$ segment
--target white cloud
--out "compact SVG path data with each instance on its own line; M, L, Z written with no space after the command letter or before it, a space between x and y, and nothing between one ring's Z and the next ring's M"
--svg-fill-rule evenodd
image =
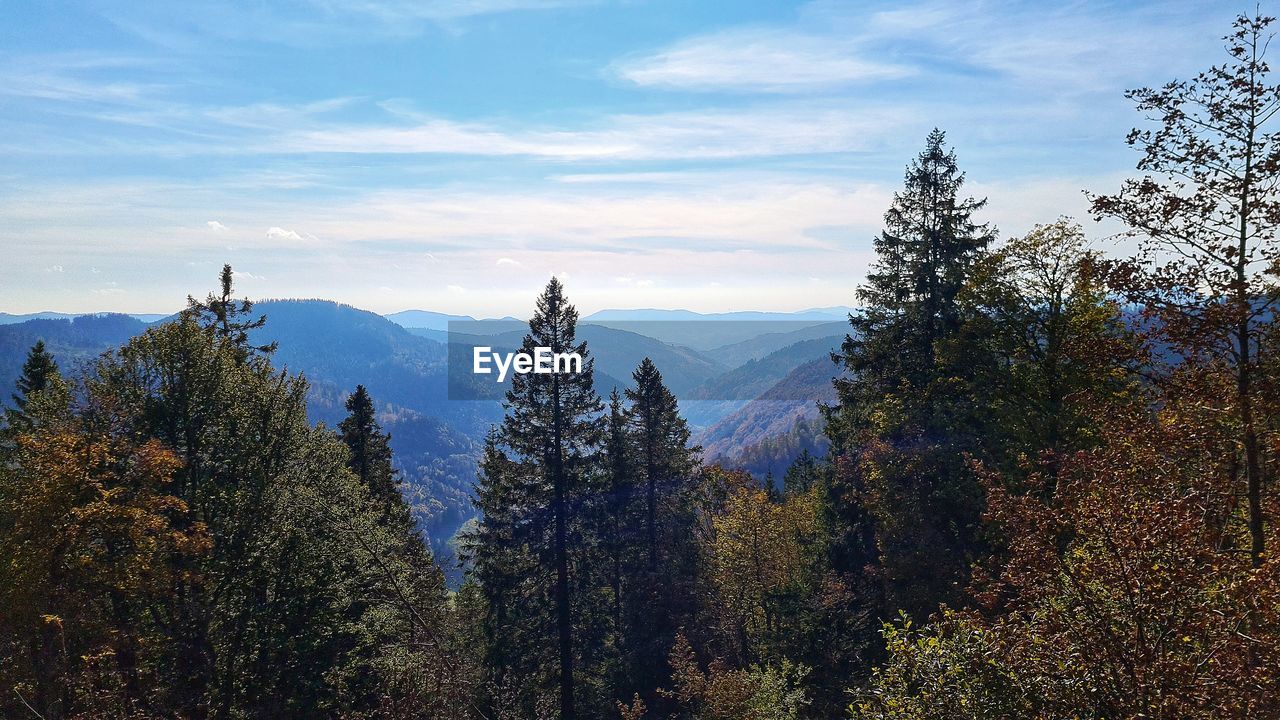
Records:
M216 220L211 220L206 222L207 227L215 232L224 232L228 230L227 226L220 222Z
M501 266L519 267L523 265L518 261L508 257L502 257L497 259L496 265Z
M63 273L65 268L61 265L56 264L45 268L45 272L52 273Z
M450 284L445 287L450 293L457 294L462 294L466 293L466 289L459 285L454 284Z
M267 279L260 275L256 275L251 273L237 270L232 272L236 279L241 279L255 281L263 281Z
M382 154L451 154L489 156L536 156L571 160L698 159L775 156L858 151L870 148L880 139L910 118L903 112L840 103L793 103L721 110L716 109L640 115L612 115L588 129L506 129L492 124L455 122L450 120L424 118L414 125L363 125L331 126L287 132L255 149L262 152Z
M913 69L902 64L880 62L862 57L856 45L843 36L827 36L776 28L748 28L725 31L685 40L655 53L616 62L611 68L612 74L637 85L692 90L717 90L771 92L803 92L852 84L898 79L913 73Z
M272 240L283 240L299 242L303 241L303 237L296 231L274 226L266 230L265 237Z

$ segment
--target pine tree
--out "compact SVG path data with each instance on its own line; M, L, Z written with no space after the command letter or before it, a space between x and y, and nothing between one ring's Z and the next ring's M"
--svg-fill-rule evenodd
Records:
M344 404L350 415L338 424L339 436L351 451L350 466L375 499L388 509L403 501L397 483L397 474L392 465L392 454L389 435L383 432L377 421L372 399L363 385L358 385Z
M659 533L659 491L670 494L678 493L680 484L687 479L693 464L692 455L688 447L690 435L686 421L679 415L676 399L663 383L661 375L654 363L646 356L632 376L636 387L625 391L632 406L629 412L644 487L645 507L646 551L650 570L656 572L661 551Z
M553 667L537 667L538 674L554 680L561 720L577 718L576 660L587 648L575 646L575 628L582 623L591 569L584 555L592 549L587 510L593 499L604 427L603 406L593 387L593 365L585 343L576 341L577 310L566 301L560 281L553 277L539 298L520 352L532 355L537 347L549 348L552 353L578 353L583 359L580 373L515 374L506 397L507 416L488 446L477 491L478 503L486 514L473 538L476 572L495 620L505 623L491 634L528 633L528 643L509 647L497 660L500 665L517 668L540 656L541 648L555 647ZM511 681L523 685L537 678L515 677ZM548 638L542 628L554 630Z
M225 263L219 277L221 290L220 296L210 293L202 303L189 295L187 312L198 318L200 324L237 348L237 353L242 361L254 354L269 355L278 348L275 342L253 347L249 343L249 332L263 328L267 319L263 314L254 319L249 319L254 304L248 299L235 300L233 296L234 273L230 264Z
M637 547L634 507L635 485L632 454L627 429L628 418L621 395L615 387L610 393L604 450L609 486L605 507L603 534L607 556L609 584L612 597L612 625L619 632L623 621L622 610L623 592L628 589L627 580L634 571L635 562L633 550Z
M649 693L666 679L666 657L682 624L691 620L696 608L696 593L692 585L696 577L697 552L693 543L693 512L690 494L698 449L689 447L690 433L685 420L679 415L677 400L664 384L660 372L650 358L645 358L632 375L636 387L627 389L629 437L633 452L638 491L642 493L643 541L643 570L636 579L636 590L629 599L628 623L623 632L632 655L630 679L640 691Z
M40 414L31 404L41 393L56 388L64 388L60 371L53 357L46 349L43 340L38 340L29 351L16 384L16 393L12 395L13 407L5 409L4 416L6 426L0 440L0 447L10 447L13 443L12 435L17 432L30 430L36 421L35 416ZM60 398L51 403L51 410L60 411L59 404L65 405Z
M26 359L22 367L21 374L16 383L17 393L12 396L15 408L20 412L25 409L29 400L34 393L44 390L54 378L60 377L59 369L52 355L47 352L43 340L38 340L29 351Z
M885 215L885 229L875 243L879 259L858 294L865 307L851 318L852 333L846 337L840 356L849 376L836 381L839 404L826 412L836 465L828 498L833 502L863 504L864 508L832 508L832 517L872 519L876 538L878 577L890 606L926 616L939 602L958 598L980 542L981 489L965 463L968 452L983 458L985 431L991 426L990 405L975 379L986 376L995 358L963 332L968 319L961 295L995 233L972 217L986 202L962 197L965 178L939 129L927 137L926 147L907 169L904 186ZM836 530L852 547L832 543L833 568L859 572L842 566L841 558L860 558L866 553L863 530Z
M959 297L973 266L995 235L989 226L974 222L973 215L985 206L986 201L960 197L966 177L958 168L954 151L945 150L945 134L936 128L926 139L926 147L907 169L903 191L897 193L885 217L885 229L875 241L878 260L857 294L864 308L850 319L853 331L846 339L840 356L853 377L837 382L843 418L866 424L865 412L888 393L919 391L938 375L937 342L957 333L963 321ZM844 425L836 424L833 443L848 439Z

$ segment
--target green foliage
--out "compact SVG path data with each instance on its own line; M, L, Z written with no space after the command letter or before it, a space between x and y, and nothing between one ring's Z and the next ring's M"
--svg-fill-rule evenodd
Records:
M278 349L275 343L259 346L250 346L249 333L265 326L266 316L249 319L254 304L248 299L236 300L233 296L234 273L230 265L225 263L219 277L221 292L218 296L211 292L203 303L188 296L188 307L184 312L195 317L200 324L236 348L237 357L243 361L252 353L268 355Z
M680 709L676 717L692 720L798 720L809 703L801 686L809 670L784 659L777 667L755 664L745 669L733 669L718 661L713 661L705 671L701 669L692 647L684 636L678 636L669 656L674 689L661 691L663 695L674 700Z
M1002 650L979 625L959 615L949 613L930 626L918 629L904 613L895 623L885 623L883 633L890 660L876 670L868 687L857 692L848 710L855 720L1018 720L1038 716L1035 694L1009 665Z
M604 430L603 408L593 386L593 361L584 342L576 342L577 312L564 296L561 283L553 277L539 299L521 350L531 355L536 347L550 348L553 353L577 352L584 360L580 374L516 374L507 395L507 416L487 440L476 495L484 518L468 540L474 575L487 601L488 660L496 683L518 688L520 707L531 714L553 695L562 719L573 719L579 704L603 705L605 699L592 696L590 680L574 685L588 673L599 676L602 632L594 627L603 622L591 507L599 501L599 452Z
M43 340L39 340L32 346L22 367L21 374L16 383L17 391L12 397L15 408L20 412L25 408L32 394L44 390L51 382L60 377L59 369L51 354L47 351Z
M352 454L333 434L306 422L304 381L276 371L265 356L251 352L242 335L211 332L187 312L176 321L155 327L99 361L72 395L54 380L28 395L27 412L40 413L41 422L17 436L18 450L9 454L0 473L0 525L8 551L4 573L17 573L0 602L22 613L1 612L0 643L13 651L0 669L12 686L32 691L0 699L5 715L31 703L44 718L132 716L153 707L159 715L221 718L343 715L380 712L405 676L424 672L432 679L430 717L467 717L468 678L449 657L443 577L425 553L406 553L417 540L404 523L386 521L384 504L348 467Z

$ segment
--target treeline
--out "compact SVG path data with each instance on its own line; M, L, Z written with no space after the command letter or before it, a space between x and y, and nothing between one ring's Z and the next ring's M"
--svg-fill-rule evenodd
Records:
M247 333L260 324L247 301L233 300L229 266L222 274L222 291L101 358L80 379L65 378L40 343L31 350L0 440L0 714L6 717L81 718L393 717L412 698L412 717L432 716L460 701L461 668L443 653L449 646L444 581L415 528L397 486L386 436L378 428L369 396L359 387L347 401L350 416L333 431L307 423L304 380L271 368L271 347L251 347Z
M33 348L4 428L0 484L0 713L43 718L264 718L268 717L746 719L1280 718L1280 497L1275 482L1280 445L1276 310L1280 295L1280 140L1270 129L1280 98L1263 58L1271 19L1241 17L1226 42L1231 60L1190 80L1129 94L1157 126L1130 134L1142 175L1090 200L1096 217L1120 220L1140 245L1134 258L1110 259L1090 248L1079 225L1063 218L998 244L940 131L931 133L891 204L839 363L838 401L823 410L829 450L821 459L808 453L765 487L745 473L704 465L657 366L644 360L624 393L597 394L589 348L576 337L577 313L554 278L539 298L524 345L583 355L581 374L514 376L504 419L487 437L475 496L484 518L463 540L468 580L451 594L411 522L369 394L356 388L335 431L306 423L302 379L272 369L270 347L251 347L252 306L233 299L229 267L220 292L104 357L79 379L64 379L42 347Z

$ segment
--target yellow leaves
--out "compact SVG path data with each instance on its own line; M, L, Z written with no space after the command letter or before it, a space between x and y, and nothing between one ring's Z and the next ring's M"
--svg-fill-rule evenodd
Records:
M709 547L713 578L723 604L735 614L740 622L751 628L759 624L768 599L802 582L808 570L805 560L803 539L816 531L817 503L812 493L789 496L783 503L772 502L765 491L757 487L739 487L730 492L722 511L713 518L713 538Z
M57 615L49 614L43 614L39 617L42 623L48 625L52 625L60 629L63 627L63 619Z

